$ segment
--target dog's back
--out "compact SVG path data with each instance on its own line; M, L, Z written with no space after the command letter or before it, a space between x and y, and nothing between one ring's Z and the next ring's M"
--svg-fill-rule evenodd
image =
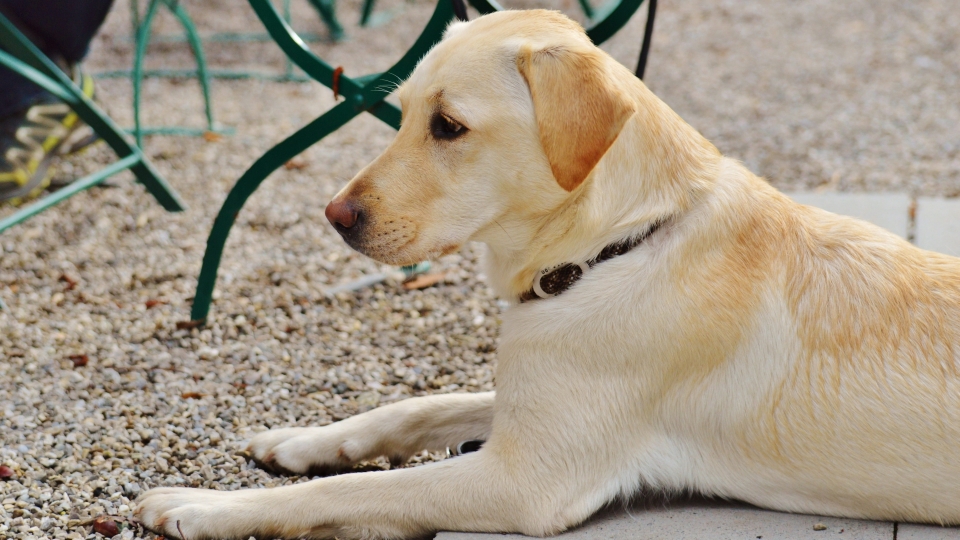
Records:
M751 306L743 311L730 311L731 316L748 315L738 323L749 327L723 369L736 371L747 366L744 356L751 357L750 370L771 370L756 381L717 376L710 379L729 386L723 394L732 403L711 405L733 408L751 386L762 395L754 411L730 416L731 431L709 445L736 445L741 462L720 467L726 478L716 480L719 493L787 510L899 520L960 523L960 259L919 249L892 234L870 224L794 203L736 164L729 163L713 196L715 209L729 215L712 223L727 223L723 236L708 235L725 246L717 260L694 272L701 276L702 293L713 298L728 296L729 305ZM751 469L742 482L729 479L730 467Z

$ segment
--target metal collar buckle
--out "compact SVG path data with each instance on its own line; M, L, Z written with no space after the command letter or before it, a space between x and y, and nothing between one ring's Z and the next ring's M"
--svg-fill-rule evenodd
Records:
M565 288L553 293L549 293L543 290L541 282L542 278L549 275L565 266L574 266L574 263L565 263L565 264L557 266L551 268L543 269L538 273L533 282L533 292L541 299L551 298L560 292L565 289ZM587 262L575 263L581 270L581 277L587 273L591 267Z

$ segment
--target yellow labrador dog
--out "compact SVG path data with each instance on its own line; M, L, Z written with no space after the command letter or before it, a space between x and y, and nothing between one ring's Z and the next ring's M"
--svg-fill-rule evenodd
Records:
M590 43L580 26L554 11L499 12L453 26L400 89L404 121L395 142L332 200L326 214L350 246L384 263L407 264L453 252L472 239L489 245L489 278L501 297L514 301L503 317L496 392L411 398L325 427L278 429L255 436L249 449L260 462L295 473L346 466L380 455L402 460L423 449L441 450L471 438L487 441L478 452L415 468L335 476L275 489L225 492L175 488L152 489L140 499L137 512L148 528L177 538L408 538L445 530L555 534L581 522L606 503L641 489L690 490L785 511L886 520L960 524L960 260L921 250L869 224L797 205L712 146L619 64Z

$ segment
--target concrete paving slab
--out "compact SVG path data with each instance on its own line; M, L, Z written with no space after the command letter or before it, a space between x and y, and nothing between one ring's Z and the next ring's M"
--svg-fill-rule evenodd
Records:
M857 218L874 224L884 228L904 238L907 237L909 225L909 209L912 199L905 193L846 193L826 192L822 193L806 192L797 192L786 194L799 203L816 207L834 213Z
M692 499L665 504L650 502L631 505L630 509L616 508L603 511L580 527L554 537L561 540L753 540L759 539L780 540L893 540L893 524L889 523L782 513L764 510L744 504L703 499ZM529 538L521 535L512 535L444 532L437 535L435 540L521 540Z
M960 527L944 527L924 525L904 524L899 524L897 534L897 540L960 540Z
M960 199L953 199L922 197L917 199L917 211L915 237L915 243L921 248L960 257Z

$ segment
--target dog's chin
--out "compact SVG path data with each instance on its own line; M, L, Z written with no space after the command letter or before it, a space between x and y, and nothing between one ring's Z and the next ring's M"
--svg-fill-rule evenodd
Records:
M416 264L424 260L423 256L406 248L400 249L391 249L385 246L354 245L351 242L347 242L354 250L380 263L396 266L406 266Z
M417 264L426 259L419 257L414 257L395 254L364 254L380 263L396 266L408 266Z
M384 246L351 246L356 251L378 262L395 266L407 266L414 265L427 260L432 260L444 255L454 253L460 249L461 243L452 243L439 246L432 246L427 248L416 246L405 245L398 249L394 249Z

